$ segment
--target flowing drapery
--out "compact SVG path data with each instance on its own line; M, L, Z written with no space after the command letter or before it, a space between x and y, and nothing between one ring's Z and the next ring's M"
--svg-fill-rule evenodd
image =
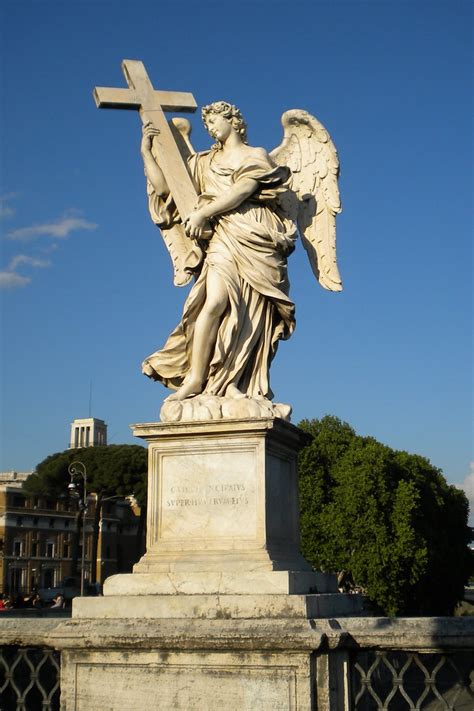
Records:
M276 351L279 340L289 338L294 328L294 305L288 296L287 255L292 251L295 237L295 226L278 207L279 196L285 191L286 169L273 166L268 159L251 155L235 170L219 164L217 150L191 156L190 165L201 201L212 201L240 180L250 178L258 182L257 192L237 208L215 218L213 235L209 243L202 269L185 302L182 319L169 337L163 348L150 355L143 363L143 373L173 389L179 388L190 368L195 322L206 300L206 278L211 269L222 277L228 292L228 306L221 319L204 389L205 393L224 396L230 383L250 397L270 397L269 368ZM175 218L169 200L165 202L152 193L150 197L150 211L164 223Z

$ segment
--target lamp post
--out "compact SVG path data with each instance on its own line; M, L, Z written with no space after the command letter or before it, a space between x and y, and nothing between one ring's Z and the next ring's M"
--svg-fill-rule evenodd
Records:
M104 567L103 554L103 535L104 527L103 504L110 501L116 501L120 500L123 502L128 501L131 506L131 500L135 500L134 493L126 495L113 495L99 498L96 493L97 501L98 523L98 529L100 537L100 547L98 544L98 557L100 557L99 584L103 584Z
M82 544L81 567L80 596L84 596L85 559L85 553L86 537L85 533L86 525L87 499L87 473L86 466L80 461L76 460L69 465L68 470L71 480L68 486L69 494L78 498L79 498L79 507L82 512ZM75 481L78 475L83 478L83 494L82 501L80 498L80 494L77 490L77 486Z

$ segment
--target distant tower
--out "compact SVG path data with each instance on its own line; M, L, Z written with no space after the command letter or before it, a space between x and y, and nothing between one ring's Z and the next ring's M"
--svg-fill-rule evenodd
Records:
M75 419L71 424L70 448L76 448L98 446L107 445L107 426L105 422L99 419L90 417L83 419Z

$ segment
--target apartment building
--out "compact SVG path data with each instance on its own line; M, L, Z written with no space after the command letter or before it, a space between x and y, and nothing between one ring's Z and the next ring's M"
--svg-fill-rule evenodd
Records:
M25 594L36 588L56 587L66 576L80 579L82 559L82 540L81 515L77 508L77 502L67 497L54 499L42 496L28 497L22 492L22 484L31 472L12 472L0 473L0 593ZM97 516L95 494L91 493L88 499L88 507L85 519L85 545L84 578L86 583L91 580L91 559L94 522L98 525L98 538L96 568L96 580L101 583L110 575L120 572L130 572L140 553L140 510L135 501L119 500L105 500Z

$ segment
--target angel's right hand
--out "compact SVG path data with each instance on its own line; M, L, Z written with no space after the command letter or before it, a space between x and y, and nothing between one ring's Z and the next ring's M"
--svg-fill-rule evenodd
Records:
M141 152L142 154L151 152L154 137L159 135L160 131L149 122L148 122L143 125L142 129Z

